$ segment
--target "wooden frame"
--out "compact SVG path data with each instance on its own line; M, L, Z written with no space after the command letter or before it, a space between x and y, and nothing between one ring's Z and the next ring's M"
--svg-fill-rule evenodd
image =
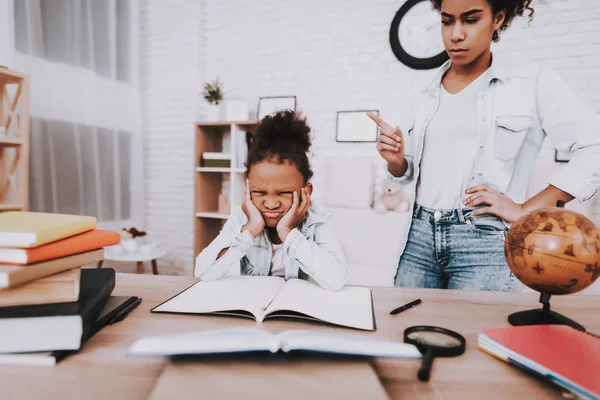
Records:
M231 209L241 203L244 191L244 177L245 169L243 165L247 153L246 138L246 132L251 131L259 121L241 121L235 122L219 121L221 122L197 123L195 127L194 190L194 258L218 235L225 221L229 218L230 214L218 213L218 199L227 181L229 191L228 200ZM201 167L202 156L203 152L223 152L231 154L231 168L211 168ZM230 149L224 149L223 145L225 136L229 136Z
M26 75L0 67L0 123L3 129L0 133L0 211L24 211L28 209L29 156L29 131L30 127L29 104L29 79Z
M260 97L258 106L257 115L257 120L262 120L263 117L273 112L274 112L275 108L274 109L273 104L278 102L282 105L276 109L290 109L295 112L296 110L297 101L296 96L268 96L266 97ZM293 99L293 108L287 106L290 106ZM271 104L265 104L270 102Z
M349 111L338 111L336 119L336 142L361 143L376 142L378 137L379 131L377 124L370 120L366 113L371 112L379 116L379 110L351 110ZM360 126L358 121L350 121L349 125L342 120L349 118L356 117L362 118L363 115L364 120L360 119ZM358 129L359 133L348 132L349 129ZM361 137L363 130L368 136L365 135L364 138L358 139L357 138Z

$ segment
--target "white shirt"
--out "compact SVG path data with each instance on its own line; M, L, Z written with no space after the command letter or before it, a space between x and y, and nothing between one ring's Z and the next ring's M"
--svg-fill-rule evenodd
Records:
M466 197L465 192L469 185L474 162L477 155L477 134L478 130L477 111L477 99L478 93L487 87L489 69L456 94L449 94L441 84L439 105L425 132L419 180L416 191L416 200L419 205L434 209L452 209L465 207L462 202Z
M272 251L271 266L269 276L278 276L285 277L285 266L283 260L283 254L284 256L283 247L283 243L281 244L272 244Z

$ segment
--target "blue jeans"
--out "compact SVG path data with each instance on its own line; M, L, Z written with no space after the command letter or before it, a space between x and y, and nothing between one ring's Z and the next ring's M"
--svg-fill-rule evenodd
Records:
M400 259L394 285L398 287L441 288L471 290L517 291L522 288L507 265L504 253L504 245L507 229L499 217L492 215L472 216L473 208L446 210L432 210L416 204L414 209L412 224L405 249Z

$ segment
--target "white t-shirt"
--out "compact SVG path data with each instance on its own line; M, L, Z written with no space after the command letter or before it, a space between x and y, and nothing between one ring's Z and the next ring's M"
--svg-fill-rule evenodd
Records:
M281 244L272 244L272 252L273 252L271 260L271 267L269 275L274 276L278 276L285 277L285 266L283 260L283 243Z
M447 209L464 208L462 202L466 197L465 192L468 186L478 148L477 137L477 95L488 83L489 69L462 90L455 94L448 93L442 84L438 110L430 122L425 133L422 158L420 164L420 173L416 196L417 203L425 207L436 209Z

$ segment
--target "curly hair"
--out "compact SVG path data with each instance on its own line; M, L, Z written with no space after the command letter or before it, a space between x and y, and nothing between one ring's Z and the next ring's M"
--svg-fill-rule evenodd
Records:
M300 114L290 110L283 110L264 117L257 127L250 144L246 163L246 177L248 176L251 166L265 160L274 161L282 165L286 161L295 165L303 177L305 185L313 175L307 154L311 145L310 133L311 129L307 124L306 119Z
M508 28L513 20L517 16L522 16L526 10L530 12L528 16L530 22L533 20L534 10L530 5L533 0L486 0L491 5L493 14L503 11L505 12L505 18L498 30L494 31L492 39L494 42L498 42L500 38L500 34ZM430 0L435 10L441 11L442 0Z

